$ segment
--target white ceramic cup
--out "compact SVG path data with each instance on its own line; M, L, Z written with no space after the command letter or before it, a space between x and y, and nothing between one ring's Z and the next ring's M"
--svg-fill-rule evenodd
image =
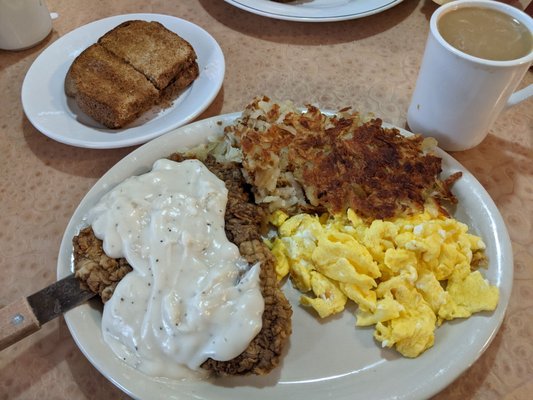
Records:
M52 23L50 13L44 0L0 0L0 49L9 50L22 50L33 46L45 39L52 29Z
M498 10L515 18L526 26L533 35L533 19L518 9L503 3L487 0L462 0L448 3L438 8L433 14L430 20L430 31L416 85L408 111L407 121L411 131L436 138L441 148L450 151L466 150L479 144L487 135L490 128L502 110L533 96L533 84L513 94L533 61L533 50L528 54L518 59L507 61L495 61L478 58L464 53L447 43L439 33L437 26L440 17L446 13L462 7L480 7Z

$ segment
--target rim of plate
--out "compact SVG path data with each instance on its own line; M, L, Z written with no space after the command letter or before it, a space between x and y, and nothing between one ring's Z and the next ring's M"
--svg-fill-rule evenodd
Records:
M268 0L225 0L226 2L246 11L259 15L276 19L300 22L329 22L342 21L361 18L382 12L402 2L404 0L363 0L363 2L370 3L367 9L363 8L357 11L348 9L349 6L325 8L330 15L322 16L314 9L309 7L304 4L289 4L272 2ZM360 7L361 3L357 2L355 7ZM332 11L338 13L333 15Z

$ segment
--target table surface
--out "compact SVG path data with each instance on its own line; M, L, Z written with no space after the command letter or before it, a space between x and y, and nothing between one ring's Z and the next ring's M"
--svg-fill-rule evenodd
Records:
M211 105L198 119L241 110L256 95L264 94L276 99L290 99L299 104L316 103L325 108L338 108L350 105L363 112L371 112L388 122L404 128L407 110L427 36L429 18L437 6L429 0L408 0L380 14L349 21L313 24L275 20L247 13L219 0L193 0L171 1L158 0L70 1L48 0L49 10L57 14L51 35L39 46L20 52L0 51L0 227L0 283L0 307L54 282L58 251L63 232L78 203L95 182L114 164L134 149L92 150L73 147L55 142L38 132L24 115L20 98L23 79L31 64L48 45L77 27L108 16L139 12L169 14L188 20L207 30L220 44L226 59L226 75L222 89ZM451 154L474 174L494 199L508 227L514 254L514 285L507 314L500 330L487 350L474 365L434 399L527 399L533 390L533 199L533 103L530 99L501 114L486 139L475 149ZM63 318L45 324L41 330L0 353L0 399L124 399L129 398L96 371L74 344ZM530 69L521 85L533 84L533 73Z

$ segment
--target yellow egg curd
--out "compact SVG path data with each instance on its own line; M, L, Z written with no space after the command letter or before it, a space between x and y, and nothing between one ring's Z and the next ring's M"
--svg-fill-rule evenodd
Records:
M428 205L423 213L387 220L365 221L352 210L337 216L300 214L290 217L281 211L274 212L269 220L277 229L277 235L268 242L276 259L276 271L280 280L289 275L294 286L303 293L300 300L302 305L312 307L322 319L343 311L347 302L352 299L358 306L355 314L357 326L375 326L374 337L384 347L394 347L405 357L416 357L434 344L435 330L445 320L468 317L477 312L495 310L499 297L499 289L489 284L476 267L486 265L485 244L481 238L469 233L467 225L442 214L434 207Z

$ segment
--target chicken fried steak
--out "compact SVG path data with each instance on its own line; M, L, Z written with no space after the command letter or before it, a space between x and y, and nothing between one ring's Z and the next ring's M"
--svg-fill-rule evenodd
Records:
M218 178L224 181L228 190L228 200L225 215L225 227L227 238L237 245L242 256L251 264L261 261L260 280L261 290L265 305L262 317L262 328L243 353L230 361L220 361L209 359L202 364L202 368L211 371L217 375L238 375L255 374L262 375L267 373L277 366L285 344L291 333L291 320L292 310L289 303L278 285L276 277L274 259L270 251L263 242L261 236L262 228L265 218L265 212L262 207L255 205L252 201L238 165L233 163L222 164L209 157L203 162ZM116 284L132 269L125 259L113 259L106 256L102 249L102 241L95 237L92 230L89 226L73 239L75 272L77 277L94 292L99 294L104 303L112 296ZM185 158L178 154L174 154L169 158L174 161L181 161Z

